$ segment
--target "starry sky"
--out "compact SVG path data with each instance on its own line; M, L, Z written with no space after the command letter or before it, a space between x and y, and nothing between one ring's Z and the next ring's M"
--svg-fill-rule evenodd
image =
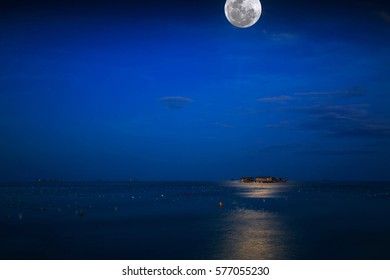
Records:
M246 29L235 28L227 20L224 13L225 0L105 1L24 1L17 0L0 3L0 180L34 180L39 178L69 180L214 180L266 175L299 180L390 180L390 6L388 1L306 0L262 0L263 13L256 25Z

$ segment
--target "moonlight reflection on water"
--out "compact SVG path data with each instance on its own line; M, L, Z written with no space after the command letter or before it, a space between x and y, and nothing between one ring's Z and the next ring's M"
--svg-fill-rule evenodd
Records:
M244 183L238 182L232 181L234 182L230 182L229 186L236 189L240 195L246 198L277 198L286 197L286 193L291 187L290 183Z
M0 259L216 259L388 259L390 250L390 221L387 216L390 211L390 184L386 182L296 182L265 184L250 184L226 181L213 182L108 182L0 184Z
M226 226L225 233L221 241L221 254L216 257L222 259L285 259L292 255L293 250L292 245L292 235L288 233L288 228L279 214L274 212L268 211L266 206L268 198L274 198L283 197L282 193L286 188L287 184L267 184L230 182L228 185L236 190L240 196L252 199L252 206L247 206L239 208L232 212L225 218L224 223Z
M287 234L282 221L277 214L262 211L246 210L240 210L233 213L226 218L226 223L232 227L226 229L225 235L221 241L221 254L216 257L219 259L283 259L289 256L285 253L290 250L289 248Z

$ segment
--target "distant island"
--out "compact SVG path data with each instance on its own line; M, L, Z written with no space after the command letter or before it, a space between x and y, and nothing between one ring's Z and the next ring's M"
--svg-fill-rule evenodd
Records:
M240 178L240 182L245 183L271 183L281 182L285 182L289 181L285 178L278 178L270 176L267 176L263 177L242 177Z

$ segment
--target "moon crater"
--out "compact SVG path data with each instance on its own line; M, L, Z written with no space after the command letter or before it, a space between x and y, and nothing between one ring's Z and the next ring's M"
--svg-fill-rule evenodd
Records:
M230 23L237 27L242 28L250 27L256 23L260 17L262 10L261 4L259 0L227 0L225 4L225 14Z

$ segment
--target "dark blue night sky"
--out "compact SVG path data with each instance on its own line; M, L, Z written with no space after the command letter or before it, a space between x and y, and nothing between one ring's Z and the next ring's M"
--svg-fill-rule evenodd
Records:
M0 180L33 180L37 179L88 180L102 179L117 180L137 179L144 180L212 180L264 175L303 179L390 180L390 7L387 1L354 1L262 0L263 12L258 24L246 29L235 28L225 19L224 0L192 1L135 1L12 1L0 5Z

